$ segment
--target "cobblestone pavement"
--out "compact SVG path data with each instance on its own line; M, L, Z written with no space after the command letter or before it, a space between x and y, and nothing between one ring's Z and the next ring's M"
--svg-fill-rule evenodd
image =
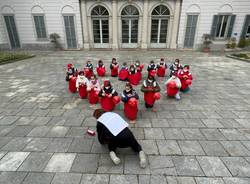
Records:
M162 183L175 184L250 184L250 87L249 78L250 64L223 57L194 52L146 51L121 51L117 52L105 51L69 52L53 52L23 61L0 66L0 184L125 184L158 184ZM183 94L181 101L165 97L163 93L165 79L159 79L162 90L162 97L156 104L157 112L146 111L143 106L142 93L140 92L140 110L138 120L135 128L131 128L147 154L149 163L146 169L140 169L137 156L129 149L118 150L122 163L118 166L114 166L109 158L107 148L100 145L96 138L86 135L87 128L95 129L95 120L91 117L93 110L89 106L86 100L79 99L77 95L68 92L64 68L68 62L73 62L77 67L84 66L86 59L96 60L101 57L108 66L112 57L117 57L119 62L127 61L131 62L133 57L147 63L152 59L163 57L168 57L171 61L177 57L181 58L182 63L190 64L194 79L191 91L187 94ZM122 82L112 79L115 88L120 92L124 86ZM122 103L117 107L116 112L122 114Z

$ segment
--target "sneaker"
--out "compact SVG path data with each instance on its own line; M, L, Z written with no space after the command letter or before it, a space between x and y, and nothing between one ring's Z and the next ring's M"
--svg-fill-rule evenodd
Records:
M141 151L139 152L140 166L141 168L145 168L147 164L146 156L144 152L145 151Z
M110 153L110 157L114 164L116 165L120 164L120 159L117 157L115 152L111 151Z
M181 98L178 92L175 96L176 100L180 100Z

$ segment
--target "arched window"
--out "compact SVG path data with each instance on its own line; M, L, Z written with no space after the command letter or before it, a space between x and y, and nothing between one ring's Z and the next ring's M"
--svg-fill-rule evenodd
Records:
M158 5L152 12L152 16L151 33L151 43L166 43L167 37L168 24L170 13L169 9L165 6L161 5Z
M122 43L137 43L138 41L138 26L139 16L139 12L136 7L132 6L133 5L128 5L123 9L121 13L122 21Z
M109 41L109 14L106 8L102 6L98 5L99 6L94 7L91 13L93 27L94 43L108 43Z

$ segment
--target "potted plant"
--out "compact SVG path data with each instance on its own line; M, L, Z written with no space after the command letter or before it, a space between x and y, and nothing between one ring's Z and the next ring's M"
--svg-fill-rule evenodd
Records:
M210 51L210 47L209 47L212 42L211 39L211 35L207 34L203 34L203 52L209 52Z
M53 33L51 34L50 35L50 40L54 45L56 50L61 50L62 49L61 45L59 41L60 37L57 33Z

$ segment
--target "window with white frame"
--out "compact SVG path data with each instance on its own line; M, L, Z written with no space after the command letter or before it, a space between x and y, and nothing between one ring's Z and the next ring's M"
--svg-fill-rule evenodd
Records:
M100 5L99 5L95 7L94 7L91 13L92 22L93 26L93 29L94 43L109 43L109 14L106 8Z
M168 24L169 20L170 13L169 9L165 6L163 5L159 5L161 6L157 6L152 12L151 32L151 43L166 43L167 39Z
M211 35L213 38L220 39L230 38L232 33L234 23L235 19L235 15L228 15L224 14L226 15L215 15L213 19L213 22L211 31Z
M138 41L138 26L139 16L139 12L136 7L132 6L133 5L128 5L123 9L121 13L122 19L122 43L137 43Z
M46 27L45 26L44 15L33 15L33 16L35 27L37 38L38 39L47 39Z

